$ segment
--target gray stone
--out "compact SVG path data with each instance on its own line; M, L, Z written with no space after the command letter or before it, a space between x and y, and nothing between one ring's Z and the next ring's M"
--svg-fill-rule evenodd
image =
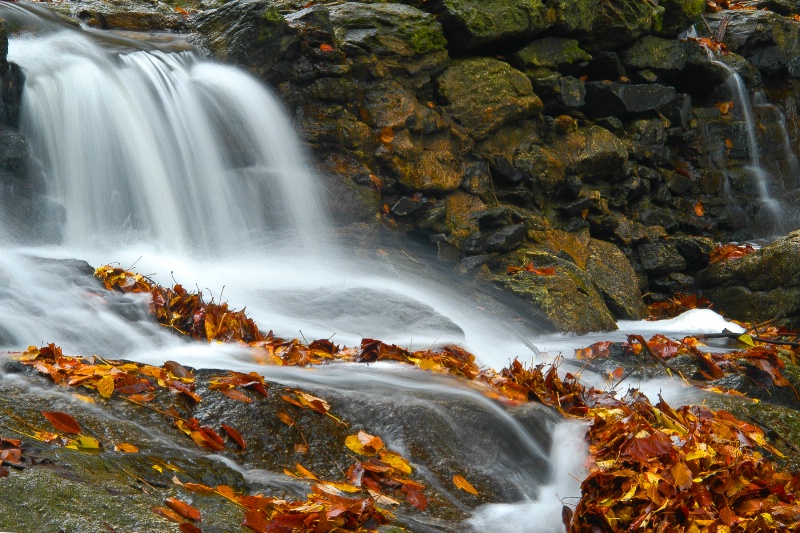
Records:
M638 287L638 280L632 266L622 251L613 244L595 239L591 239L588 246L590 255L586 265L586 269L609 309L617 319L636 320L642 320L648 316L648 311Z
M588 116L603 117L611 115L618 116L630 116L655 110L670 103L676 96L675 88L668 86L653 84L623 84L606 81L595 81L586 84L586 102L585 111Z
M642 268L652 275L659 275L686 270L686 261L674 244L668 242L666 243L654 243L642 244L637 247L637 250Z
M559 37L549 37L534 41L512 55L510 59L513 64L522 70L532 68L550 68L558 70L562 70L577 63L583 63L591 60L592 56L580 48L576 40Z

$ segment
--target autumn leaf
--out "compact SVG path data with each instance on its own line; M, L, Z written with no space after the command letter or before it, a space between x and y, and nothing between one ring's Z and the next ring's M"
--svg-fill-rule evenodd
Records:
M330 44L325 43L321 44L320 44L319 48L322 52L327 53L333 52L334 50L333 46L330 45Z
M109 375L105 375L96 383L97 390L100 395L105 398L109 398L112 394L114 390L114 379Z
M173 497L168 497L165 502L170 508L183 517L195 521L201 521L201 515L199 510Z
M242 524L247 527L258 533L267 533L268 520L264 510L248 509L245 514L245 518Z
M221 426L231 439L235 441L243 451L247 447L244 440L240 433L234 428L226 424L222 424Z
M318 480L318 477L299 463L296 463L296 468L302 477L307 479Z
M277 415L279 419L285 423L287 425L291 427L295 425L295 421L294 420L291 416L284 412L279 412Z
M702 202L702 201L697 200L699 201L694 205L694 213L699 217L703 217L705 213L705 208Z
M395 136L394 132L390 127L386 127L381 130L380 137L381 142L386 143L391 143Z
M128 453L138 453L138 448L132 444L124 443L120 443L114 446L115 451L119 452Z
M369 456L373 456L377 454L379 450L383 448L383 443L380 438L369 434L363 431L359 431L359 433L355 435L350 435L346 438L345 443L346 446L353 451L361 455Z
M162 516L173 522L179 523L183 523L183 518L171 509L164 507L153 507L152 510L153 512Z
M724 115L727 114L734 108L734 101L727 101L725 102L719 102L713 105Z
M50 412L42 411L42 413L47 420L58 430L68 434L80 434L82 431L80 426L76 420L70 415L60 412Z
M202 533L202 530L195 525L188 522L184 522L179 525L179 530L185 533Z
M474 495L478 495L478 491L463 477L459 475L455 475L452 479L455 486L460 489Z

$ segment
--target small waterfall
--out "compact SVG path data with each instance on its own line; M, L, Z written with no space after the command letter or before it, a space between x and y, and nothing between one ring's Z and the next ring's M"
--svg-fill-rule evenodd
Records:
M782 202L772 193L774 178L768 170L762 163L761 149L757 132L757 121L753 106L746 87L742 78L738 73L726 64L714 59L713 63L725 69L728 74L726 84L734 103L733 112L741 121L744 128L749 161L745 169L754 187L760 208L756 215L754 232L769 236L784 232L785 226Z
M78 32L60 32L42 37L12 39L9 57L26 71L21 130L27 135L49 196L67 210L63 234L64 243L108 243L133 240L162 243L167 247L211 252L244 245L286 242L311 248L326 226L321 191L307 164L290 122L275 97L262 85L239 69L201 61L193 53L169 54L157 51L111 54Z

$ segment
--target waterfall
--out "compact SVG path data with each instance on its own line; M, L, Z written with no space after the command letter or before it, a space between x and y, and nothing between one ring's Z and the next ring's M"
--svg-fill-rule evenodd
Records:
M60 32L48 36L13 39L9 55L28 75L22 105L21 129L27 137L50 197L67 210L63 236L65 244L95 242L99 244L123 240L155 241L172 248L218 252L236 246L281 242L310 247L326 228L321 189L309 168L289 121L276 98L262 85L239 69L200 61L193 53L172 54L140 51L122 55L110 54L84 36L73 32Z
M782 143L781 150L789 165L785 170L773 164L765 164L762 153L764 147L760 141L758 131L759 123L768 120L779 124L784 121L782 113L773 106L760 105L754 106L743 80L739 74L724 62L712 58L713 63L724 69L728 73L726 85L733 102L733 112L744 129L748 161L744 168L752 184L756 197L758 208L752 221L754 237L769 237L782 234L791 229L787 214L788 209L780 199L786 189L781 177L786 172L791 180L796 180L798 168L797 159L792 152L784 122L783 129L785 135L773 140ZM733 210L741 210L741 206L733 205ZM726 190L730 192L730 183L726 183Z

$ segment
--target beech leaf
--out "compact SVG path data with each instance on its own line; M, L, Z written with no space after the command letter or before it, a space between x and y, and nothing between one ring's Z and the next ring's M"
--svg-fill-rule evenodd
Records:
M463 477L459 475L455 475L452 479L453 482L456 487L469 493L474 495L478 495L478 491Z
M70 434L80 434L82 431L80 426L76 420L71 416L62 412L52 412L42 411L43 416L58 430Z

